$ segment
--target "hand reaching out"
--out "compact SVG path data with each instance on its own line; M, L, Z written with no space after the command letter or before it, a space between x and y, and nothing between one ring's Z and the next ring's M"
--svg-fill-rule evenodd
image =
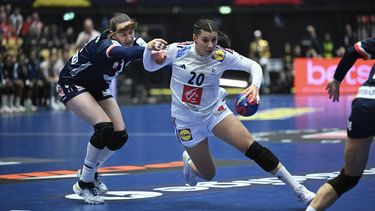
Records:
M332 99L334 103L336 100L337 102L339 101L340 89L340 83L342 83L334 79L332 81L328 83L326 89L328 93L329 97L329 99Z

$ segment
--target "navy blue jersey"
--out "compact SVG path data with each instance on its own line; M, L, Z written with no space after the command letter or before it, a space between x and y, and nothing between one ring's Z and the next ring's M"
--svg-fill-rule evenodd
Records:
M354 46L355 50L360 54L362 55L363 59L367 60L371 59L375 59L375 38L370 38L356 43ZM369 75L369 77L367 81L362 85L367 86L375 86L375 66L374 64Z
M335 72L334 77L336 80L341 82L344 78L347 73L353 65L354 64L356 60L361 58L365 60L374 59L375 59L375 38L370 38L358 42L352 47L348 48L345 52L344 56L343 57L340 61ZM362 85L365 86L375 86L375 80L374 76L375 72L375 66L373 65L368 78L366 82Z
M144 47L139 46L127 47L122 46L118 41L108 38L109 31L107 31L89 42L73 56L68 61L60 73L59 82L68 81L87 88L97 90L103 90L109 88L112 79L122 72L125 66L132 60L144 57L143 56Z

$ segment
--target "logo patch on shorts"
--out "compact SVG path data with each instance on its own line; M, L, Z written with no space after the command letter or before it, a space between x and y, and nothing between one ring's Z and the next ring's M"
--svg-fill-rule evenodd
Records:
M103 97L111 95L111 93L109 89L104 90L102 91L102 95Z
M220 105L218 109L216 110L215 115L215 116L219 116L224 112L225 112L227 108L223 105Z
M347 124L347 128L350 132L352 129L352 122L350 121L349 120Z
M192 140L192 136L191 131L190 129L180 129L182 130L178 130L179 135L181 140L184 141L188 141Z

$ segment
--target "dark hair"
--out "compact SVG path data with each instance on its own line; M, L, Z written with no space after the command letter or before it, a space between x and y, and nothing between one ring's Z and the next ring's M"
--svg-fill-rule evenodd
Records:
M203 31L212 32L217 32L218 34L219 41L223 41L226 43L227 47L229 47L231 46L231 42L229 37L224 33L220 31L218 27L214 22L213 20L207 19L199 19L194 25L194 33L195 35L199 35L203 29Z
M110 25L110 29L112 32L116 32L118 29L115 27L120 23L122 23L128 21L132 22L133 23L129 25L133 26L131 28L135 28L136 26L136 21L130 18L127 14L123 13L115 13L111 19L109 25ZM126 30L130 28L131 27L127 28Z

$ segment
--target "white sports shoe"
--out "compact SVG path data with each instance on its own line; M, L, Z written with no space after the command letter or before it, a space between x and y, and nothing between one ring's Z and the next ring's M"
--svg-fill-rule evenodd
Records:
M82 187L80 186L78 180L73 186L73 190L76 194L81 196L87 204L100 204L104 203L104 199L103 198L99 196L94 185L94 183L89 183L88 187Z
M184 163L183 171L183 175L185 180L188 185L192 186L196 186L197 184L197 176L195 172L193 170L189 164L190 157L186 151L185 150L182 154L183 163Z
M316 195L315 193L308 190L305 186L301 185L294 190L294 191L298 200L302 201L305 205L309 205L312 200L313 200Z
M102 182L100 178L101 176L101 174L97 172L95 172L94 181L95 188L97 189L98 194L103 194L109 191L108 190L108 189L106 185ZM81 170L78 170L77 175L78 179L80 179L81 175Z

